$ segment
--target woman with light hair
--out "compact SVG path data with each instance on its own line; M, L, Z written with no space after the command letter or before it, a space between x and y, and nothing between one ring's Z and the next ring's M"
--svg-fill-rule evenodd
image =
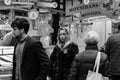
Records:
M93 30L92 30L88 32L87 32L84 37L84 40L86 44L96 44L96 46L99 41L99 36L97 32Z
M74 43L70 41L70 38L68 30L65 28L60 28L58 32L58 40L56 46L54 48L52 53L50 57L52 65L51 72L50 71L50 76L52 79L53 80L68 80L68 76L71 68L72 63L76 54L79 52L78 46Z
M76 55L74 60L72 66L69 77L69 80L86 80L86 77L88 73L88 70L93 70L94 65L96 57L98 53L99 52L98 47L97 45L99 41L99 37L98 33L92 30L92 31L87 32L84 37L84 40L86 44L86 47L84 51ZM104 66L104 62L105 63L107 59L107 55L101 52L101 61L99 71L101 73L103 73Z

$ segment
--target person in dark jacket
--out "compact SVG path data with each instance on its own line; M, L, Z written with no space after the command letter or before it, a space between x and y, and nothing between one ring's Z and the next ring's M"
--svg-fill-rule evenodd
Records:
M110 66L110 72L112 80L120 80L120 22L118 25L118 30L117 34L115 34L109 37L106 43L105 52L108 56L108 58Z
M71 65L75 56L79 51L78 46L74 43L70 41L70 38L69 33L66 28L60 28L58 32L58 41L55 47L54 48L54 49L50 57L52 65L52 67L51 71L50 76L52 79L53 80L67 80L68 78L68 76L70 72Z
M99 51L98 50L98 46L97 46L99 39L99 35L94 31L88 31L90 32L86 33L85 38L86 47L84 51L76 55L74 60L72 66L68 80L86 80L87 74L88 74L88 70L93 70L94 65L96 57ZM101 61L99 71L101 73L103 73L104 65L104 64L107 59L107 55L101 52Z
M13 75L12 80L46 80L47 75L49 71L50 63L49 57L47 55L44 48L43 47L41 43L41 42L31 38L31 37L27 35L27 33L29 29L29 23L26 19L22 18L16 18L12 23L11 25L14 30L15 37L19 39L19 41L15 46L13 57Z

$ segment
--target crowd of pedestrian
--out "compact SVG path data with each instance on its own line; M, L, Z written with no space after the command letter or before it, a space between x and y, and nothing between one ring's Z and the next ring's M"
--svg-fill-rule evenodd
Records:
M68 30L63 26L58 30L57 43L54 47L52 53L51 51L51 55L47 55L46 51L43 46L41 42L41 41L34 39L27 34L28 33L30 24L29 23L26 19L22 18L17 18L12 22L11 26L13 29L13 31L8 34L4 39L5 39L3 45L8 46L10 45L15 46L13 57L13 75L12 80L47 80L45 79L54 80L86 80L87 75L89 70L93 70L94 68L94 64L97 56L100 51L101 53L100 64L99 69L99 73L100 73L105 77L108 79L104 78L106 80L120 80L120 37L120 23L118 26L118 30L117 34L110 36L102 49L103 50L99 50L98 45L99 41L99 37L98 33L94 31L90 31L85 34L85 39L84 41L86 45L85 50L79 53L79 50L78 45L70 40L70 35ZM16 42L11 42L15 40L13 39L16 39ZM6 37L10 35L10 37L8 38ZM12 40L7 40L10 39Z

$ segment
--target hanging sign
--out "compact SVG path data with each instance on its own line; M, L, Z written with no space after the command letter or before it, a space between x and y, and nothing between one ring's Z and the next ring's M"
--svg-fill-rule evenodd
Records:
M83 4L70 7L68 10L67 14L73 14L79 12L84 12L85 11L86 12L94 10L98 10L99 8L99 3L90 3L87 5Z
M83 20L84 23L91 23L104 20L109 19L105 16L96 16L98 17L93 17L86 19Z
M31 1L26 0L22 0L18 1L14 0L15 1L8 0L4 0L4 3L7 5L15 4L16 5L22 5L20 4L27 5L33 5L34 3L29 2Z
M4 0L4 2L6 5L10 5L11 4L11 0Z
M103 16L103 15L108 17L112 19L116 19L120 14L120 9L119 11L120 7L120 0L99 0L93 1L95 0L89 0L89 4L85 5L85 4L76 5L69 7L66 13L69 15L75 14L76 13L80 13L80 19L83 19L91 17L99 16Z
M86 5L89 4L89 0L84 0L84 4Z
M38 2L37 6L48 7L56 8L58 5L56 2L51 2L53 3L49 2Z
M36 10L34 9L29 12L28 13L29 18L34 20L38 18L39 14L40 13Z
M30 1L32 0L22 0L16 1L18 0L11 0L13 1L9 0L4 0L4 3L7 5L11 5L11 4L19 6L21 6L25 5L23 6L28 5L30 6L36 4ZM47 2L39 1L38 3L37 1L37 6L42 7L50 7L55 8L59 5L55 2Z

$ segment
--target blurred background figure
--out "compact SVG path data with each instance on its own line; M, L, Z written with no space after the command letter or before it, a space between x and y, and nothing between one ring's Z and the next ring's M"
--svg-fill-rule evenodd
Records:
M120 22L118 25L118 31L116 32L117 33L109 37L106 43L105 52L108 56L108 58L110 66L110 72L112 80L120 80Z
M16 43L17 45L18 40L16 39L13 31L10 31L10 32L4 35L3 39L2 46L15 46Z
M72 66L69 77L69 80L86 80L86 77L88 73L88 70L93 70L94 65L96 57L99 51L98 52L98 47L97 45L99 41L99 35L96 33L98 32L96 32L92 30L92 31L87 32L85 35L85 40L84 40L86 44L86 47L84 51L76 55L74 60ZM104 67L104 63L105 63L107 59L107 55L101 52L101 61L99 71L101 73L103 73Z
M65 28L60 28L58 31L58 38L57 38L58 40L56 46L54 48L52 53L50 57L52 65L52 70L51 68L50 76L52 79L53 80L68 80L68 76L70 71L71 65L73 61L75 55L79 52L78 47L76 44L70 41L70 38L68 30Z

